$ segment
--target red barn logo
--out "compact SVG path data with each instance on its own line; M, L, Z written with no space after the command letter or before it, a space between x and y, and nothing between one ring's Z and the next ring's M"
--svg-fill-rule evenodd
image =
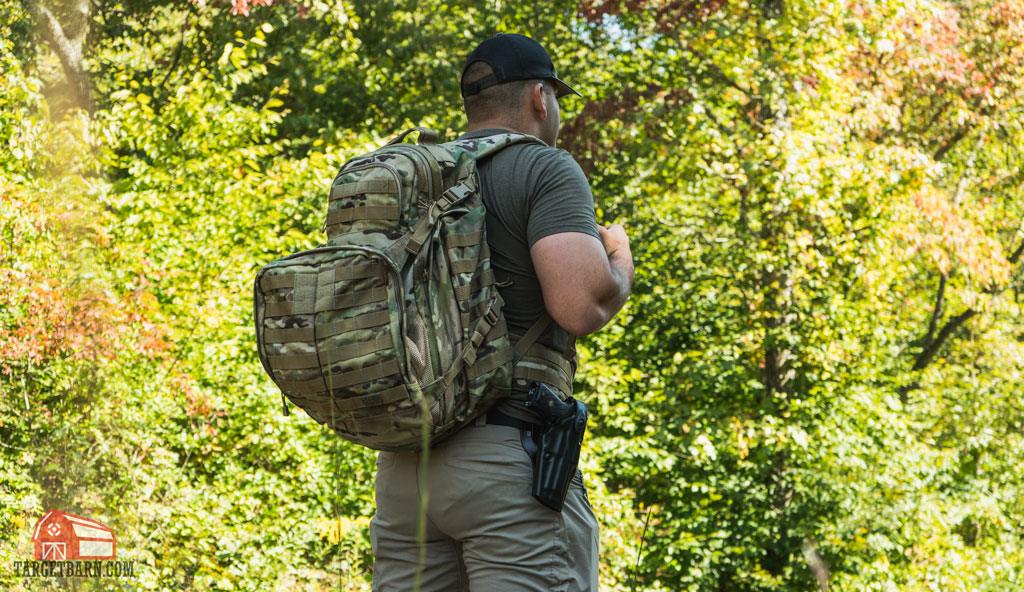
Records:
M111 529L96 521L51 509L38 521L33 531L34 557L38 560L95 560L116 558L116 539Z

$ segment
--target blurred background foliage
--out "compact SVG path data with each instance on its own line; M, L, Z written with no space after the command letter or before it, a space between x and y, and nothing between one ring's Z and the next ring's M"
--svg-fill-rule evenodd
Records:
M627 225L638 269L633 298L611 326L582 342L577 390L593 411L583 464L602 529L602 583L607 590L877 590L1006 591L1024 589L1021 306L1024 8L1022 0L742 1L716 0L449 1L275 0L0 0L0 586L14 590L64 589L70 582L15 578L12 562L30 558L30 527L50 507L102 520L118 533L118 558L138 561L135 581L77 582L82 590L368 590L372 561L365 524L372 513L373 454L335 439L300 413L282 417L278 393L258 366L251 327L251 280L262 263L319 243L326 188L338 165L408 126L422 124L455 134L464 127L456 75L474 43L498 31L530 33L551 51L560 74L586 96L564 100L561 144L581 162L594 188L599 221Z

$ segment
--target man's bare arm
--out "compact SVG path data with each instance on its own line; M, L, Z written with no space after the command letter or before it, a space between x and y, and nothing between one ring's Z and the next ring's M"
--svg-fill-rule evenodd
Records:
M553 234L538 240L531 249L531 257L542 288L545 306L552 317L560 326L573 335L582 336L595 332L607 324L622 307L630 294L634 273L634 268L627 235L621 225L615 224L605 228L598 226L602 238L601 242L589 234L572 232Z

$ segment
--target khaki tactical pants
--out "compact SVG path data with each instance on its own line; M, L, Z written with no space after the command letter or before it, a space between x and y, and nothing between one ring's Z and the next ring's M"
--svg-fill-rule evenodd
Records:
M421 588L423 592L471 591L476 592L514 592L596 591L598 587L598 524L591 509L580 473L573 479L562 512L553 512L531 497L532 463L521 444L519 428L483 424L478 420L428 452L426 470L421 472L419 453L379 453L375 489L377 511L369 526L375 562L373 577L373 592L413 592L417 569L422 563ZM425 497L425 545L417 546L417 527L421 504Z

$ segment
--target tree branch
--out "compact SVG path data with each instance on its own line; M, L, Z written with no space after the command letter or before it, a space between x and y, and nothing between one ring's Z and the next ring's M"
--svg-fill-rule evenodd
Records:
M187 32L193 16L196 14L194 6L189 2L190 11L185 22L182 26L181 37L172 60L171 64L167 69L167 71L157 87L163 91L168 80L177 66L186 43Z
M918 355L913 366L913 371L921 371L929 365L939 350L950 338L954 332L968 320L977 314L977 310L969 308L948 320L937 335L933 337L937 324L937 320L941 315L941 311L947 277L944 273L941 277L935 306L932 315L922 351ZM1016 265L1024 253L1024 240L1007 259L1011 265ZM908 392L918 389L918 382L899 388L900 398L905 403ZM995 294L1006 287L1001 287L990 286L983 291L988 294Z
M941 318L943 308L944 292L946 286L947 278L946 273L941 273L939 286L937 292L936 300L931 317L928 329L924 341L926 347L931 344L934 340L935 331L937 327L938 319Z
M967 125L959 130L937 150L932 159L937 162L941 161L949 151L973 129L974 125Z
M1017 264L1021 257L1024 253L1024 242L1023 240L1016 250L1007 259L1010 264L1013 265Z
M709 118L718 128L724 135L728 136L732 136L734 132L730 129L723 125L714 115L711 110L706 108L703 114Z
M754 98L752 92L735 81L719 68L712 59L708 57L701 52L694 49L681 39L677 39L679 47L691 55L697 58L700 64L705 66L711 77L739 91L748 97ZM696 73L684 60L684 64L691 73L696 78Z
M958 328L978 313L975 309L968 308L967 310L951 318L942 328L934 340L926 344L922 351L918 356L913 367L913 371L920 371L927 367L939 350Z
M821 592L828 592L829 588L830 573L827 565L818 551L813 539L808 537L803 540L802 550L805 560L818 583L818 587Z

